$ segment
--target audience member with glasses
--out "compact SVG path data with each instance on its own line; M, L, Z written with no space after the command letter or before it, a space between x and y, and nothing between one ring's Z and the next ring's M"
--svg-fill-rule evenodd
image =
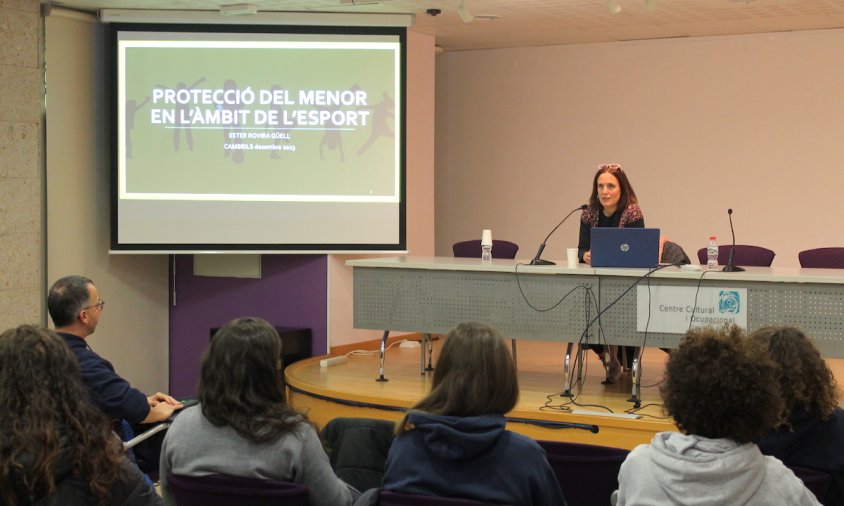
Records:
M134 387L117 373L111 363L93 351L85 340L94 333L106 303L100 298L96 287L92 281L84 276L73 275L64 277L55 282L48 292L48 310L58 334L67 344L78 359L83 381L90 391L93 401L112 420L125 420L131 424L160 422L169 418L182 404L171 396L159 392L149 396Z

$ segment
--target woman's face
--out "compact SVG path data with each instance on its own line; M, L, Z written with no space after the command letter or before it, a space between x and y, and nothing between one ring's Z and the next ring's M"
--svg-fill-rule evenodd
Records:
M606 172L598 176L597 185L597 196L605 214L609 215L615 212L619 203L621 191L618 179L610 173Z

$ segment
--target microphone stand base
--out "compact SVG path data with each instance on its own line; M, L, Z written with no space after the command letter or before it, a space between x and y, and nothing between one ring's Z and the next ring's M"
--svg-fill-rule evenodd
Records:
M550 261L541 259L535 259L531 260L530 265L556 265L555 262Z
M721 272L744 272L745 270L744 268L737 266L727 264L729 265L725 265Z

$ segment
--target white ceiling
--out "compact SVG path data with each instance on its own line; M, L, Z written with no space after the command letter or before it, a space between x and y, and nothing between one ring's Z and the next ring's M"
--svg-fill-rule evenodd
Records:
M493 14L501 17L494 21L479 19L464 24L457 10L461 0L246 0L262 11L278 11L388 13L415 13L415 23L411 30L436 36L437 45L447 51L546 45L770 32L840 28L844 28L844 0L464 0L466 8L474 16ZM136 9L218 10L221 5L242 2L221 0L53 0L54 6L92 12L103 8ZM610 12L609 3L614 1L622 8L616 15ZM427 9L440 9L442 13L434 17L426 14Z

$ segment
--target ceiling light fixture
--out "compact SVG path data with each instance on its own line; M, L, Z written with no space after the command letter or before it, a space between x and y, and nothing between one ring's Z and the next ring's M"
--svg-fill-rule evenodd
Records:
M461 0L457 10L460 17L464 23L469 23L473 21L474 17L468 10L465 4L465 0Z
M220 5L219 12L221 16L245 16L256 15L258 11L256 4L247 4L242 4Z
M607 7L610 13L614 15L620 13L622 9L617 0L607 0Z
M402 27L410 27L414 25L414 15L406 13L366 13L306 12L259 12L253 16L224 16L218 11L143 9L101 9L98 14L98 20L102 23L147 23L170 24L197 24L220 25L228 24L253 25L331 26Z

